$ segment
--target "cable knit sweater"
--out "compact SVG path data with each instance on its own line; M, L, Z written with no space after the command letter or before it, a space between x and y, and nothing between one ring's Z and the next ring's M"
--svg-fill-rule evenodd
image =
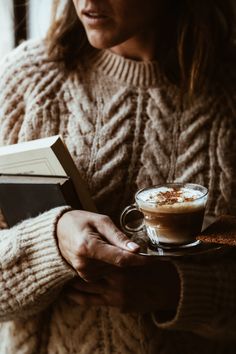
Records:
M218 85L205 98L200 97L188 108L180 109L177 103L177 88L162 75L156 62L138 62L123 58L108 51L96 51L88 57L86 62L81 61L75 73L66 75L57 63L49 62L43 41L31 41L23 44L9 55L0 65L0 144L4 145L58 134L62 135L82 175L87 181L92 195L100 212L110 215L115 221L123 207L132 201L134 192L139 188L168 181L198 182L209 188L209 201L207 213L213 215L225 213L234 214L236 210L236 170L235 159L236 155L235 80L228 77L232 84L225 87ZM160 322L157 314L124 314L113 308L103 307L86 307L72 304L60 290L75 274L60 255L55 238L55 224L67 207L60 207L23 222L11 229L1 229L0 237L0 354L64 354L68 353L91 354L155 354L221 354L236 353L235 333L236 325L236 257L234 251L222 257L196 257L189 260L174 261L181 279L181 294L176 316L168 322Z

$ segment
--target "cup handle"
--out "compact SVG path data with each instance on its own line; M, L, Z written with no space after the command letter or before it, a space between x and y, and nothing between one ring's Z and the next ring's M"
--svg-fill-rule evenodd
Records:
M135 227L131 227L126 224L126 217L131 213L134 211L139 211L139 210L135 204L134 204L127 206L122 212L120 218L120 224L124 232L132 233L141 231L143 229L144 225L143 221L139 226Z

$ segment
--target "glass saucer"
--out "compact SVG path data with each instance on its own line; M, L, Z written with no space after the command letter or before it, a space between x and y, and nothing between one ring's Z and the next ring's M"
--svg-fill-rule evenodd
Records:
M142 247L139 253L141 255L145 256L166 257L170 258L175 257L190 257L195 256L212 253L217 253L221 254L223 250L227 248L223 246L218 244L208 243L203 243L199 241L197 245L190 248L182 249L184 248L165 249L158 247L153 247L153 246L149 244L144 248Z
M142 230L131 237L132 241L136 242L140 246L140 250L139 254L145 256L151 256L163 258L189 257L212 254L216 255L216 254L220 255L230 248L229 247L222 245L214 243L204 243L198 240L190 247L163 248L163 246L158 247L158 245L153 245L149 240L146 234Z
M172 245L165 243L160 243L157 245L156 245L150 241L148 241L150 245L150 249L151 248L155 249L156 247L167 251L168 250L172 251L175 250L185 250L194 247L198 246L200 244L200 240L195 240L192 242L187 244L173 245L172 243Z

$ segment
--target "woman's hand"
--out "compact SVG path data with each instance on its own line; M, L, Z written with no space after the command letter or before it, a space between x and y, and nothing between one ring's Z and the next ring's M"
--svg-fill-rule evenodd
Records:
M112 266L121 267L128 266L141 265L144 261L144 257L134 254L139 250L139 246L131 241L115 226L110 218L106 216L84 211L74 210L65 213L59 220L57 226L57 231L58 245L61 253L64 258L77 272L80 277L87 281L91 281L106 276L111 270Z
M87 283L79 278L74 279L70 288L66 289L68 297L75 302L82 305L94 306L101 305L118 307L123 312L137 312L141 313L153 311L175 311L179 300L180 284L178 275L174 266L171 262L163 261L149 261L149 263L140 267L130 267L122 269L113 269L113 272L102 279L93 283Z

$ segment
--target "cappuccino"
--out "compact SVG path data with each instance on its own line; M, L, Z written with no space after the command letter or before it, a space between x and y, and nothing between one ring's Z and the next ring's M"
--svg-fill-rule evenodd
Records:
M201 186L193 184L166 184L168 185L154 187L145 189L138 192L135 199L139 209L144 214L144 222L148 236L153 244L176 246L186 245L195 242L196 237L201 231L207 198L207 189Z

